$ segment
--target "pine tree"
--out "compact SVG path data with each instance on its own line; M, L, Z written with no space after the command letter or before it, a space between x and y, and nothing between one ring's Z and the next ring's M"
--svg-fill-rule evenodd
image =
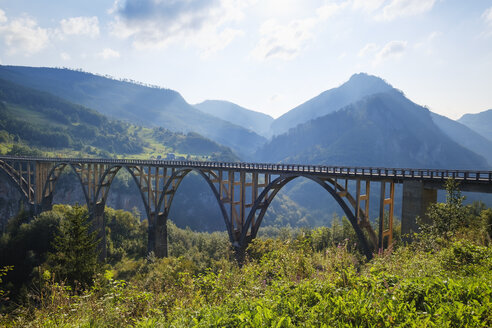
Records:
M54 252L48 255L48 262L51 266L54 273L58 280L62 280L74 287L79 283L85 286L90 285L98 267L97 254L97 246L98 242L96 238L97 232L89 232L88 214L87 209L77 205L67 212L60 224L59 232L55 237L53 243Z

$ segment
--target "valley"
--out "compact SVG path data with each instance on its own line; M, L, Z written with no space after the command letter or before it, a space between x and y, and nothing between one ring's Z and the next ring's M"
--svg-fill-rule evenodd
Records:
M3 154L75 157L95 157L149 159L179 159L213 161L244 161L377 167L440 168L490 170L492 155L492 142L472 128L433 113L407 99L403 93L380 78L362 73L353 75L346 83L325 92L276 119L225 101L208 101L191 107L176 91L158 88L67 69L0 66L1 101L0 124L0 149ZM288 184L273 203L265 218L265 224L314 227L329 224L333 216L343 214L331 198L319 195L317 185L309 181L298 180ZM212 195L198 177L191 175L184 180L183 193L179 193L171 214L180 227L209 231L224 229L219 219L219 209L209 205ZM111 189L109 206L130 210L135 207L143 214L144 209L137 198L124 196L135 194L135 186L127 176L118 174L119 187ZM69 175L60 181L63 192L55 195L56 201L62 203L80 203L83 197L80 189L71 190L75 177ZM492 197L468 193L469 201L480 200L492 205ZM5 203L18 203L14 195L8 196L4 193L1 200ZM378 203L378 190L376 186L371 202ZM401 213L401 199L396 199L396 213ZM190 202L191 198L203 200L203 204ZM375 211L370 214L373 219L379 214ZM14 215L11 208L4 215ZM187 120L187 125L178 123Z

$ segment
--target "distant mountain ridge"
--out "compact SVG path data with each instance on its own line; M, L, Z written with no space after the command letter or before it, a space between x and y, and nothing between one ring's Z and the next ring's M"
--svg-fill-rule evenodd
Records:
M432 120L445 134L457 143L466 148L485 158L492 168L492 140L489 140L472 129L461 123L435 113L431 113Z
M379 166L393 167L466 168L484 169L489 167L484 158L461 146L451 139L435 125L428 110L411 102L399 90L393 89L386 92L371 95L340 110L299 125L288 132L274 138L256 153L260 161L280 162L311 163L331 165Z
M270 137L270 126L274 119L270 116L266 114L247 109L231 102L220 100L207 100L205 101L194 105L194 107L205 113L218 117L224 120L251 130L265 137Z
M291 128L315 118L320 117L338 110L369 95L384 92L394 88L382 79L365 73L353 74L350 79L339 87L330 89L296 107L279 117L272 123L271 128L274 135L278 135L286 132Z
M67 69L41 68L0 65L0 78L30 88L47 92L72 103L92 108L105 115L123 120L176 131L198 133L234 150L245 160L286 161L319 164L335 164L380 165L403 166L416 165L424 167L446 166L446 162L432 157L435 153L450 160L449 164L463 168L468 165L485 166L478 158L483 157L492 163L491 143L474 132L491 130L485 123L492 110L474 116L465 116L460 120L469 122L474 120L479 126L471 129L444 117L432 114L413 122L409 118L417 112L422 112L422 108L405 98L403 94L381 78L363 73L355 74L339 87L330 89L294 108L275 120L267 115L252 111L230 102L210 100L191 107L177 91L156 88ZM409 144L419 145L423 147L411 156L407 156ZM331 115L323 127L318 125L317 121ZM454 146L456 152L463 155L461 159L449 153ZM432 144L436 139L448 148L444 149ZM383 152L378 148L367 151L374 145L384 146L387 150ZM274 134L274 138L266 144L267 139L260 135ZM397 109L410 115L397 118ZM471 153L464 156L462 147L471 149ZM343 110L344 115L332 115ZM400 142L400 138L407 138L406 143ZM372 141L363 148L359 145ZM359 120L364 114L366 122ZM412 131L421 131L420 135ZM465 158L470 160L467 165Z
M457 121L467 126L471 129L480 134L492 142L492 109L491 109L475 114L465 114Z
M241 155L246 156L252 153L256 148L264 143L266 139L247 129L202 112L187 103L179 93L173 90L153 88L129 82L119 81L88 73L66 69L45 68L12 66L0 66L0 78L34 89L45 91L76 104L94 109L101 113L113 118L155 127L160 126L178 132L195 132L231 148Z

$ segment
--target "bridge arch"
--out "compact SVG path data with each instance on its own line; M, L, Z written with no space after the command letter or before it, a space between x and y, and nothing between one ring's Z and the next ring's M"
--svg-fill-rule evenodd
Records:
M64 169L68 166L71 170L75 174L83 192L88 208L90 204L89 200L89 196L83 182L82 178L76 168L77 164L66 162L61 162L55 164L48 172L46 179L43 183L41 198L41 203L42 211L49 209L51 209L56 185Z
M152 209L148 208L148 203L142 190L142 187L139 180L135 174L131 167L124 165L109 165L106 169L102 175L99 183L96 189L95 195L94 202L100 204L106 204L107 198L114 179L119 171L123 168L130 174L138 189L144 205L146 212L147 216L149 216ZM135 170L140 170L139 168L135 167Z
M27 194L31 191L27 190L27 191L23 189L21 184L19 184L19 179L17 178L16 180L15 175L19 175L13 166L9 165L6 161L0 160L0 171L5 178L11 182L14 187L18 190L21 196L21 197L27 204L30 203L29 194ZM21 179L23 179L22 176Z
M175 194L185 176L186 176L191 172L195 172L205 180L214 194L220 209L229 237L231 243L234 243L233 228L229 216L225 208L224 204L221 200L219 192L210 178L207 173L216 178L218 178L212 170L204 170L191 167L187 167L176 171L170 176L165 185L162 193L159 199L158 206L159 210L163 207L164 216L167 217ZM167 201L165 200L166 195L169 195Z
M249 228L251 225L251 232L249 238L253 240L256 236L264 216L274 198L281 189L287 184L293 180L300 177L306 178L316 183L325 189L341 207L356 233L363 251L368 259L372 259L372 250L362 230L357 221L356 215L332 186L327 181L308 174L288 174L279 176L268 184L257 198L254 203L249 213L244 225L239 242L239 245L245 247L247 242ZM347 197L350 203L353 203L353 197L348 194ZM258 210L260 211L252 226L252 222L255 217ZM336 181L331 182L336 185Z
M116 175L123 166L121 165L111 165L106 168L102 175L99 183L96 189L95 196L94 198L96 203L102 202L104 204L106 203L107 197L109 193L109 190Z

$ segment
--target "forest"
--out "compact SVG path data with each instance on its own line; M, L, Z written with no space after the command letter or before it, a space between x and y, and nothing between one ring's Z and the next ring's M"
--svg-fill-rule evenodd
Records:
M11 155L27 155L32 156L39 155L54 156L107 157L127 156L148 158L160 156L164 158L168 152L180 156L192 156L197 159L203 159L235 161L239 158L229 149L196 133L182 133L174 132L158 127L144 127L129 123L111 119L91 109L70 102L45 92L23 87L5 80L0 79L0 153Z
M108 256L104 263L97 260L98 241L90 228L87 209L81 206L55 205L52 210L31 219L25 210L10 220L0 240L1 259L0 268L0 325L9 327L317 327L492 327L492 210L479 203L465 205L457 184L452 181L448 184L446 202L430 205L426 219L419 219L421 231L413 236L400 236L399 227L395 227L396 242L368 262L359 251L356 238L347 220L333 220L331 226L312 229L299 229L268 227L260 229L260 236L249 245L244 263L237 263L225 232L201 233L179 228L169 220L169 257L161 259L146 251L147 220L140 221L137 213L107 208L105 212ZM408 237L413 239L412 243L403 242Z

